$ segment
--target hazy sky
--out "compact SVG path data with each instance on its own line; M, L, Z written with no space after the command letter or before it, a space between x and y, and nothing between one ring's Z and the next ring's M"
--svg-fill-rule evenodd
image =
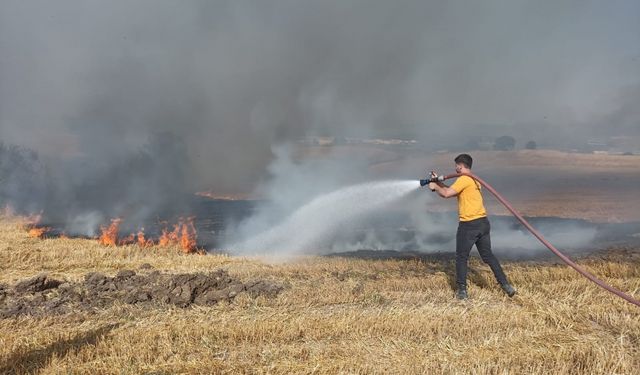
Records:
M379 1L369 0L275 1L171 1L7 0L0 2L0 139L27 145L46 154L67 158L79 155L91 160L112 160L144 143L153 131L168 130L184 138L195 171L206 182L226 189L248 182L271 161L271 145L311 134L369 136L390 135L427 138L434 135L458 135L473 132L480 123L504 125L512 135L537 133L542 138L569 139L577 133L603 135L640 134L640 1Z

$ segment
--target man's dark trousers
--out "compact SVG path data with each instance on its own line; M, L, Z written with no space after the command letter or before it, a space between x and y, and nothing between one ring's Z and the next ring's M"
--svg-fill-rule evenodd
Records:
M492 270L498 283L502 285L509 283L500 264L491 251L490 228L490 221L485 217L469 221L460 221L459 224L456 237L456 282L459 289L466 289L466 283L468 267L468 261L471 249L475 244L482 259Z

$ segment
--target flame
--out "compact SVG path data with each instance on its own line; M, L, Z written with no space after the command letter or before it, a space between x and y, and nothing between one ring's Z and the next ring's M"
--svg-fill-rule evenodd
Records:
M42 213L38 213L40 214L33 214L26 216L24 216L21 224L19 224L19 227L21 227L25 230L29 231L32 229L37 227L40 222L42 217Z
M163 247L175 245L179 245L182 249L184 253L192 253L197 251L197 232L194 223L194 217L190 217L186 219L180 218L177 224L175 224L173 230L169 231L166 227L163 230L158 242L158 245Z
M101 226L101 234L98 240L103 246L115 246L136 244L140 247L145 248L157 245L162 247L179 246L184 253L194 253L198 252L197 245L197 231L194 223L195 217L188 218L180 218L177 224L173 225L173 230L169 231L167 228L168 223L163 221L164 227L162 233L157 242L145 235L144 228L141 228L137 233L133 233L119 240L118 233L122 219L118 218L112 220L111 224L107 227Z
M166 227L167 223L164 221L165 228L162 229L162 233L159 239L159 245L165 247L178 243L179 235L181 226L180 224L176 224L173 231L169 232Z
M119 218L115 218L117 219L112 219L111 224L107 227L101 225L101 234L99 238L99 243L105 246L116 246L118 243L118 233L120 224L122 220Z
M27 231L29 236L35 238L43 238L47 232L52 229L49 227L39 226L42 217L42 213L38 214L33 214L23 217L22 223L18 226Z
M154 242L151 238L147 239L145 237L144 228L140 228L142 229L137 233L137 245L144 248L154 246Z
M34 227L29 230L29 236L33 237L34 238L40 238L40 239L44 238L47 232L51 230L51 228L49 227Z
M184 253L194 253L197 249L197 234L194 223L194 217L190 217L183 221L182 224L181 235L180 240L180 244Z

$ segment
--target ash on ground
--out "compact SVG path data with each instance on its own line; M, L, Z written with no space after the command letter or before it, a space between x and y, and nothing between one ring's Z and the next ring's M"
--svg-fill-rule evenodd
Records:
M86 274L83 282L70 282L54 279L45 274L40 274L32 278L23 280L12 286L0 284L0 319L24 315L39 316L65 314L75 311L92 311L109 307L117 302L129 304L143 304L159 306L173 305L180 307L187 307L191 305L199 305L210 306L222 301L230 301L243 292L255 297L259 296L274 297L284 289L283 285L268 280L257 280L242 282L231 277L226 271L220 269L209 273L164 274L156 270L146 274L139 274L132 270L121 270L113 278L98 272Z

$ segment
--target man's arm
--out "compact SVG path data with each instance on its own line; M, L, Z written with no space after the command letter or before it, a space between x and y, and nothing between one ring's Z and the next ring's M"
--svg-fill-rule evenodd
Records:
M429 188L440 196L444 198L450 198L455 196L458 195L458 192L450 187L441 182L435 183L433 183L433 182L429 184Z

